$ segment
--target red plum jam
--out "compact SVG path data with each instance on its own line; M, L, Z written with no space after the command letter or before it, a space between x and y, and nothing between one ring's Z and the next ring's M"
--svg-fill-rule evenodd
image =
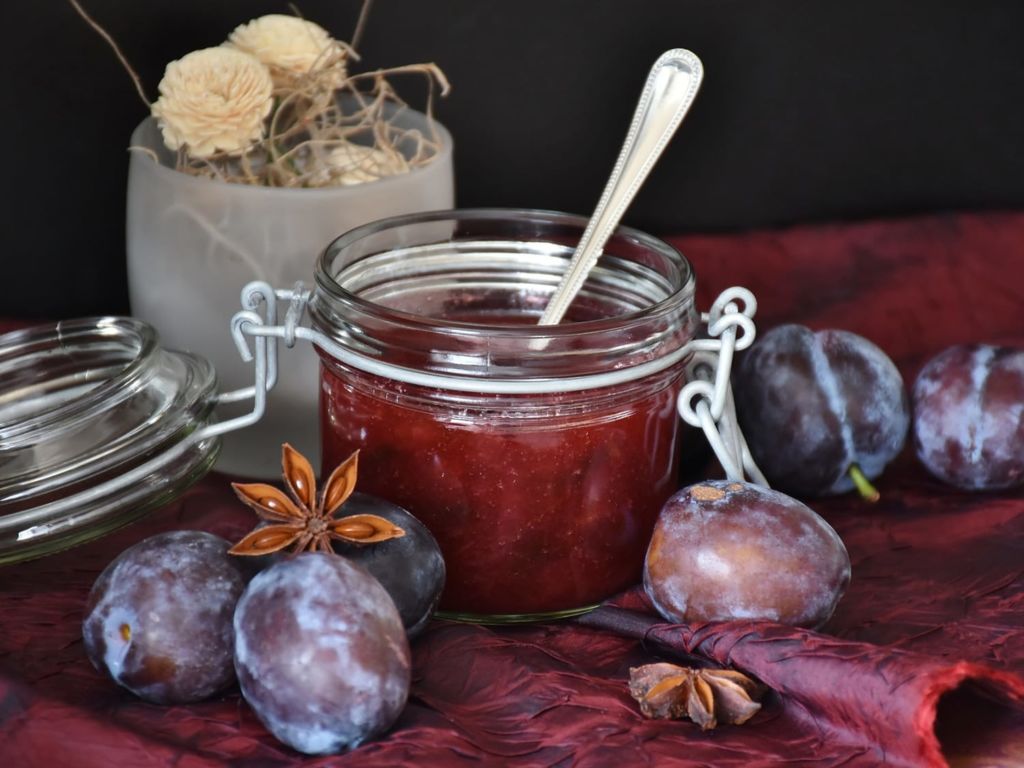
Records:
M324 472L360 449L359 490L406 507L432 531L444 554L448 574L440 609L462 617L499 621L577 613L640 581L644 553L661 506L677 488L678 422L675 403L698 317L693 307L693 276L685 260L668 245L632 230L618 230L563 324L541 327L536 323L572 253L586 222L569 216L531 211L450 211L384 220L350 232L331 245L320 260L311 310L314 326L331 340L321 354L321 419Z

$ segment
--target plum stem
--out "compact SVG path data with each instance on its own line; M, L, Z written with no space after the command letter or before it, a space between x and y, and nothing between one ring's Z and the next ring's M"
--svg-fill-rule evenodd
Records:
M874 503L879 500L880 494L863 472L857 463L852 463L848 469L848 473L855 486L863 499L870 503Z

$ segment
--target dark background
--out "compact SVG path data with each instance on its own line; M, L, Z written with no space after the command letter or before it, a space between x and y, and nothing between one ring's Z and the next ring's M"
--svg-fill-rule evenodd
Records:
M707 72L698 102L627 216L627 222L658 234L774 227L799 222L900 215L928 210L1024 208L1024 3L992 0L823 2L819 0L517 0L513 2L376 0L361 48L366 68L435 60L452 80L453 91L436 112L455 136L458 204L542 207L585 213L593 207L617 153L646 71L659 53L671 47L688 47L702 57ZM0 137L7 182L2 248L3 316L56 317L128 310L124 268L124 205L128 135L147 111L109 47L61 0L4 2L2 58L6 96ZM82 0L120 43L154 99L165 63L197 48L219 44L237 24L268 12L290 12L285 1ZM300 11L342 39L350 39L359 12L360 0L300 0ZM399 89L413 105L423 105L421 79L399 81Z

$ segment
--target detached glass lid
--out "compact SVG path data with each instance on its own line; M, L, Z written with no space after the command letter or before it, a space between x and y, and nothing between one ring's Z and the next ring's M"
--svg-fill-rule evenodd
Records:
M134 520L175 497L212 467L219 448L218 430L206 427L217 399L215 376L210 363L193 355L160 349L154 329L137 319L105 317L66 321L0 335L0 565L36 557L87 541Z

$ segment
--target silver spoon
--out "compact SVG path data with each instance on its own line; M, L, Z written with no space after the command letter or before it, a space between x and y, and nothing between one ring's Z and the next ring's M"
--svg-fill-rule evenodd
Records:
M649 74L620 154L600 200L575 251L569 266L539 322L542 326L559 323L587 277L627 208L691 106L703 78L703 67L698 57L686 49L673 49L662 54L654 64Z

